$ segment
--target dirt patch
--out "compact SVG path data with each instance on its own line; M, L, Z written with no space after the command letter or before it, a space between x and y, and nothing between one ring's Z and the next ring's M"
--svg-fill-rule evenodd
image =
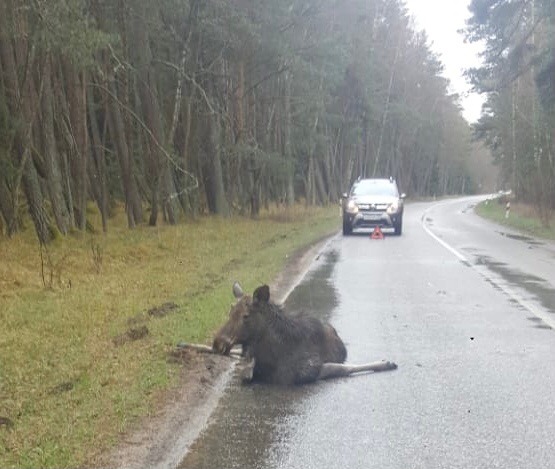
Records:
M6 417L0 417L0 428L3 426L10 429L13 428L13 424L14 425L12 420Z
M229 357L197 352L184 349L175 349L167 359L183 364L179 385L173 389L165 392L158 398L159 404L152 415L138 423L135 427L122 437L121 442L111 453L105 455L93 462L92 467L103 467L132 469L137 468L173 468L177 466L191 445L205 426L228 382L237 361ZM325 238L311 246L300 250L290 255L285 270L271 283L273 299L281 304L303 277L311 263L317 258L330 238Z
M158 317L162 317L175 310L177 310L178 306L178 305L172 302L168 302L161 305L162 306L152 308L148 310L148 315L151 316Z
M144 338L149 335L149 331L147 326L143 326L131 328L124 333L117 336L113 338L113 342L115 346L121 346L128 342L139 340Z
M54 395L58 395L67 392L71 391L74 387L74 382L70 381L65 381L55 386L51 389L50 394Z

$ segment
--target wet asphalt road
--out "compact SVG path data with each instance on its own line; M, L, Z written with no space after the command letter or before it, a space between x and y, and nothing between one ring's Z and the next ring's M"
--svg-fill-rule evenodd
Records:
M471 210L478 197L431 203L417 203L406 205L403 236L371 241L367 233L332 239L303 282L292 293L285 306L292 311L303 310L330 320L348 346L348 362L358 363L380 359L394 360L400 366L397 371L364 375L291 388L263 385L243 386L233 379L206 430L191 448L180 468L378 468L382 469L435 468L555 468L555 244L529 239L480 219Z

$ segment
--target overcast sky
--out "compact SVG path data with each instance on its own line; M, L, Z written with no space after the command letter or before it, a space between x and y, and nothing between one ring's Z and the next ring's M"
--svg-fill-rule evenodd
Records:
M451 82L453 90L462 96L461 102L464 117L470 122L474 122L479 118L482 101L481 97L475 94L469 93L470 88L463 75L464 69L479 65L480 61L477 55L480 49L478 45L464 43L464 37L456 31L465 27L465 21L470 15L468 8L471 0L404 0L410 13L414 18L417 30L425 29L431 43L431 49L439 55L445 68L444 74Z

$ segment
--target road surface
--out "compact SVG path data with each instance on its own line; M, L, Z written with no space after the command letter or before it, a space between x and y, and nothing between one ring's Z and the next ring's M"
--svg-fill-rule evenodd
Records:
M400 366L397 371L357 376L291 388L262 385L243 386L233 378L208 426L182 462L180 468L305 468L395 469L474 468L555 468L555 244L521 236L477 217L471 208L482 198L474 197L406 205L403 236L372 240L368 232L333 238L286 302L287 310L313 313L332 322L347 345L350 363L359 363L381 359L393 360Z

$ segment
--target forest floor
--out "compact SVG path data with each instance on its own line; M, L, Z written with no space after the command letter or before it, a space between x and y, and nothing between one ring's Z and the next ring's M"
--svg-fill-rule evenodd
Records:
M158 395L156 408L150 415L142 419L123 435L113 451L91 462L91 467L103 467L132 469L137 468L173 468L177 466L191 445L206 425L210 415L215 408L229 380L233 378L233 369L237 360L229 357L183 349L175 349L174 358L182 363L181 377L177 386ZM290 292L305 274L311 263L331 238L325 238L292 254L285 268L270 285L277 303L284 302Z

